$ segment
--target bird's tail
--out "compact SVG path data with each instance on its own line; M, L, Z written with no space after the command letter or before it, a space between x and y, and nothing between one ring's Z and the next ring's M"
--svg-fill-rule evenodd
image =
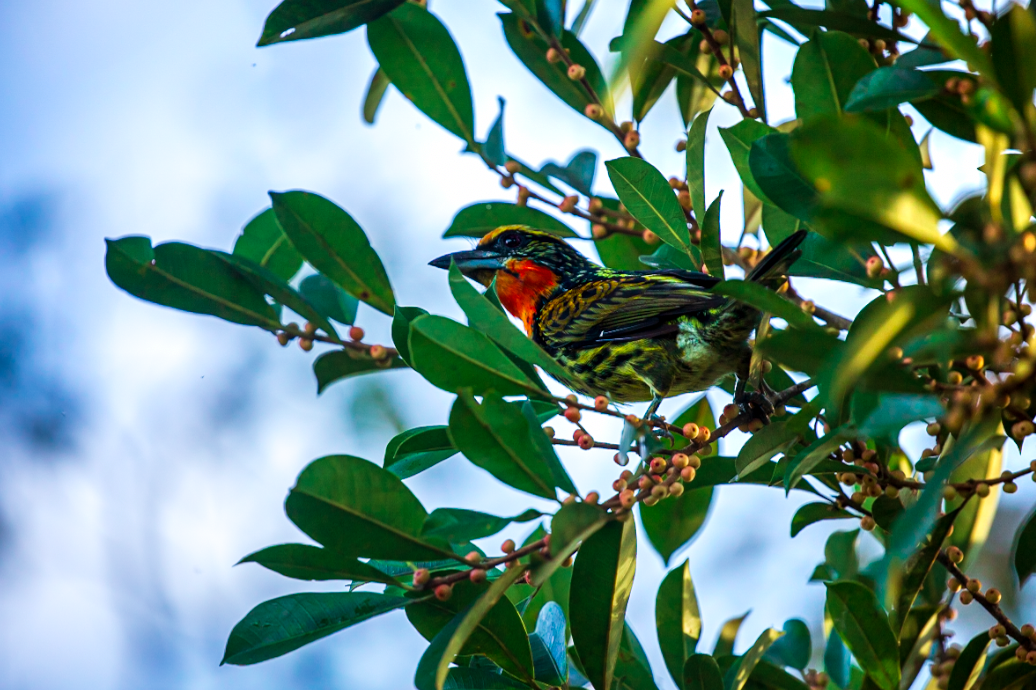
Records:
M772 289L777 289L785 282L787 270L801 256L801 252L798 248L808 234L808 230L801 230L788 237L780 243L759 262L746 276L745 280L759 283Z

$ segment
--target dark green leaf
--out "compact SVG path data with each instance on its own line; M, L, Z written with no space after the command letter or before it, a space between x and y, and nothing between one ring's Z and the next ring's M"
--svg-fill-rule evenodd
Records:
M277 218L285 233L302 256L319 271L353 296L387 314L392 314L394 303L392 289L380 259L371 247L363 230L348 213L324 197L309 192L291 191L283 193L269 192Z
M790 619L783 625L784 636L774 642L767 651L764 658L780 666L791 667L803 671L809 663L812 654L812 645L809 627L801 619Z
M445 25L432 13L416 4L404 3L388 14L371 23L367 30L368 43L381 68L395 87L419 109L440 125L474 146L474 119L470 88L461 54Z
M794 537L806 527L824 520L839 519L854 517L851 514L828 503L819 502L806 504L799 508L791 521L791 536Z
M702 632L702 621L694 588L689 569L689 563L686 559L682 566L669 572L660 584L655 601L655 617L658 641L666 667L678 687L683 684L685 663L694 653Z
M561 606L550 600L540 609L534 631L530 636L530 644L532 648L535 679L540 682L556 686L564 685L568 679L567 642L566 619Z
M902 637L909 613L931 570L960 510L959 509L948 513L937 521L929 541L909 558L901 570L896 568L895 573L888 576L886 599L895 601L895 610L892 618L894 631Z
M827 610L831 616L835 629L867 675L883 690L896 690L900 679L899 654L897 638L888 623L887 616L879 604L873 592L857 582L844 581L827 584Z
M118 240L107 240L106 267L109 278L120 288L141 299L188 312L213 315L231 322L276 330L280 324L275 311L255 285L215 253L186 244L171 242L152 247L147 237L126 237Z
M572 574L572 569L563 567L557 569L547 578L541 584L537 584L538 590L527 604L522 614L527 627L534 627L540 610L549 602L556 602L567 616L569 605L569 597ZM538 571L534 571L533 581L536 582L535 578Z
M444 234L444 237L481 237L496 228L507 225L522 225L545 231L563 237L575 237L576 233L563 223L551 216L536 209L507 202L482 202L465 207L459 211Z
M327 36L347 32L374 20L401 5L404 0L285 0L279 4L267 18L260 38L257 45L261 47L275 43Z
M401 607L409 602L406 598L381 594L380 593L310 593L294 594L270 600L256 606L235 626L230 635L221 664L249 665L280 656L319 639L376 616Z
M917 47L913 50L902 53L896 61L896 66L907 68L915 68L941 64L953 60L945 54L934 42L929 42L927 34Z
M482 147L483 154L488 162L494 166L503 166L507 161L504 139L503 120L505 105L505 101L502 97L498 97L499 113L497 118L491 127L486 140Z
M813 332L820 330L813 318L805 313L799 306L782 297L772 290L756 282L741 280L727 280L711 288L711 292L731 297L786 321L794 327Z
M525 394L542 395L542 390L531 380L495 345L484 335L476 330L440 316L427 315L418 317L411 323L409 345L412 366L432 384L444 390L456 392L463 388L471 388L479 396L493 389L502 395L514 395Z
M646 227L654 232L667 244L688 253L690 244L685 214L666 178L650 164L639 158L627 157L606 162L606 166L612 183L621 201L635 218Z
M770 627L762 633L748 650L730 668L724 676L724 690L741 690L748 681L749 677L756 666L762 659L769 647L778 639L785 634Z
M535 565L530 580L531 585L538 587L555 576L565 561L577 550L582 543L606 524L607 516L603 510L593 505L582 503L576 503L562 506L552 519L550 540L551 550L551 559Z
M565 61L547 62L546 55L549 45L534 27L515 13L500 13L500 17L507 42L520 61L542 82L563 101L581 114L585 111L586 106L595 103L581 83L568 78ZM597 121L601 123L612 116L612 109L606 81L596 61L574 33L565 30L561 39L562 47L568 51L572 61L586 68L585 78L600 99L607 117Z
M762 58L760 46L761 37L753 0L731 0L731 25L735 32L736 42L745 77L754 105L757 109L763 122L767 120L766 113L762 67Z
M984 678L981 686L983 690L1012 690L1025 689L1031 686L1033 680L1036 680L1036 668L1029 664L1015 659L1011 659L991 669ZM1010 652L1012 650L1004 650Z
M835 685L846 690L850 687L850 654L836 631L832 629L828 636L824 657L824 668Z
M700 226L701 232L700 247L702 255L703 264L711 275L723 279L724 275L722 252L720 220L720 210L723 191L711 203L705 214Z
M646 507L641 503L638 508L645 531L651 544L667 564L672 555L691 542L704 524L711 502L713 490L709 487L689 489L679 496L668 498L651 507Z
M713 655L716 659L733 654L734 646L738 632L743 622L750 613L747 613L741 616L733 618L725 622L721 628L719 638L716 644Z
M428 314L427 310L417 307L403 307L396 305L392 323L392 336L393 342L402 359L410 364L409 342L410 328L410 323L415 320L420 316Z
M1007 12L997 17L991 33L992 61L996 76L1004 92L1019 111L1024 112L1032 106L1034 89L1036 89L1036 16L1031 9L1027 12L1019 5L1012 4Z
M821 366L827 358L844 348L844 343L834 335L810 332L796 329L788 329L781 331L771 331L771 335L758 345L765 356L793 371L800 371L812 375L818 373Z
M636 533L634 520L609 522L584 542L573 567L573 577L570 598L570 621L573 639L587 677L598 688L610 688L624 627L624 618L636 566Z
M686 177L695 217L700 220L705 218L706 210L704 167L705 163L704 152L707 124L711 113L711 109L698 114L695 118L688 132L686 148Z
M374 124L377 112L391 83L389 79L379 67L373 74L364 100L362 112L364 121L370 124Z
M911 104L931 125L953 136L966 141L977 142L976 125L969 111L955 94L941 94L931 98L917 101Z
M538 447L531 443L529 424L522 413L518 403L507 403L500 397L487 395L480 406L469 393L461 393L454 404L450 416L450 436L457 448L473 463L489 472L506 484L541 497L552 499L556 496L551 470Z
M301 544L282 544L265 548L241 559L238 564L254 562L287 577L303 580L351 580L363 582L378 582L395 586L400 584L395 578L365 563L316 546Z
M796 114L801 118L806 119L826 114L841 114L857 81L876 68L875 60L851 35L837 31L820 32L801 47L796 56L792 72L792 84L795 94ZM781 199L771 197L779 206ZM860 19L864 23L873 24L865 19Z
M895 444L903 427L913 422L938 417L945 412L936 396L887 393L879 395L879 402L875 408L859 426L860 433L867 437L885 440Z
M674 67L652 57L646 59L642 67L632 75L636 82L632 87L634 120L641 123L678 73ZM668 40L664 43L680 54L688 56L696 54L697 46L701 39L700 33L693 29L687 33Z
M947 690L969 690L974 684L985 665L986 659L986 651L992 641L987 632L983 631L970 640L961 652L954 664L950 674Z
M521 403L521 411L527 422L532 444L538 449L540 456L545 459L550 470L554 485L568 494L576 494L578 491L557 455L551 442L542 427L542 423L558 413L558 407L548 408L549 412L544 412L541 408L546 407L552 403L533 401L526 401Z
M900 41L916 43L913 39L870 20L866 17L837 11L807 9L790 4L759 13L759 17L777 19L796 25L807 27L821 26L832 30L825 32L817 32L813 35L821 35L839 32L895 42ZM810 32L804 32L807 36Z
M265 267L285 281L290 281L302 266L303 259L285 235L278 222L273 208L268 208L251 219L244 227L241 234L236 240L233 252L234 256L241 256Z
M529 686L513 680L509 677L496 672L479 668L461 667L450 667L443 685L443 690L502 690L523 689Z
M979 48L971 35L964 35L956 19L951 19L944 14L940 5L930 3L926 0L895 0L894 4L913 14L930 29L925 41L939 42L951 55L967 62L970 69L977 71L990 78L994 77L992 66L989 57Z
M630 626L626 623L618 653L614 673L616 690L657 690L648 660L642 646Z
M287 498L285 507L289 518L308 535L329 549L342 555L397 560L436 559L451 555L440 541L423 538L421 532L427 514L420 502L396 476L368 461L353 456L337 455L318 459L304 469Z
M750 169L749 158L752 144L763 137L777 132L777 130L759 121L745 118L730 128L718 128L743 183L756 197L765 202L769 201L765 193L756 182Z
M560 37L564 29L564 0L536 0L537 20L540 26L549 34L556 37Z
M692 654L686 661L683 668L682 685L683 690L724 690L723 679L718 665L713 657L706 654Z
M555 177L586 196L592 196L592 187L595 176L597 163L597 154L590 150L583 150L574 154L564 167L551 162L543 165L540 172L545 175Z
M321 354L314 362L313 367L318 386L318 394L322 393L327 387L334 383L353 376L389 369L407 368L406 362L397 357L392 358L387 366L376 361L365 352L358 352L348 349L341 349Z
M844 105L846 112L861 112L887 109L909 101L926 98L937 94L941 87L922 72L897 66L886 66L877 69L863 76L855 85Z
M420 690L444 690L450 663L470 645L475 646L510 673L531 681L532 673L532 656L524 626L513 606L504 595L510 585L523 575L522 568L512 568L487 587L478 588L481 594L451 619L436 635L419 662L415 677L415 686ZM454 601L452 597L449 602L435 602L444 607ZM408 607L408 615L413 623L412 607ZM463 587L455 586L455 590L465 591Z
M453 445L448 433L448 427L439 425L414 428L397 435L387 445L383 467L403 480L415 475L455 455L458 451Z
M540 517L543 513L530 509L516 516L506 518L471 510L455 508L438 508L431 513L426 520L422 532L423 536L442 538L454 545L469 542L496 534L513 522L523 523Z
M796 486L802 477L810 473L818 464L826 459L837 448L856 436L852 431L844 427L840 427L833 430L829 434L819 438L792 458L787 467L784 479L784 485L787 493Z
M875 254L871 245L864 243L835 242L811 231L799 248L803 255L789 268L789 275L822 278L857 284L866 287L876 287L879 281L868 276L866 270L866 261ZM766 227L767 213L770 209L791 219L795 219L777 208L767 205L764 209L764 228ZM793 226L790 230L797 230L800 226ZM771 238L771 242L779 241ZM771 234L767 231L768 239Z
M1036 570L1036 510L1026 518L1025 523L1018 532L1012 548L1015 572L1018 577L1020 584L1024 585L1026 581Z
M809 222L818 204L818 195L812 184L803 175L792 160L790 149L790 137L782 133L766 136L754 141L749 154L749 167L753 178L766 197L783 211L801 220Z
M343 290L326 277L320 274L314 274L303 279L299 286L299 291L306 300L323 316L343 324L352 325L355 321L359 300Z

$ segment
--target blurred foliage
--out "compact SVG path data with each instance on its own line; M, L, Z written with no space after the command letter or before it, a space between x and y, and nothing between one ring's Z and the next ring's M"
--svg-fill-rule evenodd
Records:
M295 580L347 580L350 591L291 594L256 606L230 633L223 663L252 665L401 607L430 645L415 668L418 689L592 687L653 690L657 673L624 617L638 559L636 511L651 548L667 563L702 530L716 486L749 483L807 492L813 497L791 520L791 536L822 520L854 521L860 529L834 532L811 579L826 586L824 651L816 656L808 627L798 618L768 629L741 654L733 653L742 618L727 621L712 653L700 646L702 619L688 561L670 570L658 587L655 619L665 670L683 690L904 690L919 682L944 690L1036 688L1036 644L1032 626L1010 621L998 604L1002 594L961 571L980 562L1002 491L1013 494L1036 466L1004 472L1001 446L1021 442L1036 431L1036 351L1029 281L1036 279L1036 10L1009 3L993 12L960 2L829 0L822 10L774 0L762 11L750 0L630 0L621 35L596 48L616 54L606 71L579 37L595 1L502 0L500 41L559 99L614 136L626 155L603 161L610 187L596 178L599 152L582 149L535 169L507 150L503 98L485 142L476 138L471 90L462 53L446 25L422 3L398 0L285 0L268 16L258 46L339 34L363 27L377 64L362 113L371 124L390 86L466 145L518 200L475 201L459 210L443 236L480 237L503 225L532 226L564 238L591 240L603 264L614 269L705 270L715 278L757 265L768 248L802 230L809 232L791 274L869 288L877 295L851 320L832 313L789 286L778 294L733 278L711 290L764 311L752 368L777 392L775 416L759 419L732 405L717 415L702 397L660 435L643 437L639 465L616 476L613 497L577 490L554 449L559 445L626 450L578 432L571 442L542 426L557 414L576 424L583 413L623 418L604 397L587 404L552 396L539 374L564 375L547 352L512 326L492 288L481 294L452 266L448 281L468 324L397 303L389 277L364 229L340 205L309 191L270 192L271 205L246 223L231 253L140 237L109 240L105 267L114 284L140 299L269 331L283 344L326 348L313 364L319 392L347 377L406 367L457 398L439 425L406 430L387 442L383 465L343 454L317 459L303 471L284 505L289 518L317 544L274 545L244 558ZM461 508L426 509L403 481L459 453L509 487L558 504L554 516L534 509L506 518ZM917 112L935 129L984 148L986 187L945 209L927 187L928 139L916 142L908 112ZM743 185L744 229L735 247L721 242L719 200L705 197L705 135L714 108L736 109L743 120L719 133ZM687 167L669 177L641 156L639 123L665 95L673 93L687 129L678 143ZM797 50L790 76L797 118L789 122L767 122L761 41L787 42ZM988 611L992 627L962 648L945 644L957 607L974 602ZM1036 573L1036 515L1030 511L1014 539L1009 561L1020 584ZM499 555L486 554L470 542L543 517L522 546L506 540ZM927 422L931 445L913 459L898 445L901 430L915 422ZM359 319L390 318L394 347L366 343ZM715 441L738 427L753 434L735 458L719 456ZM856 554L862 528L884 548L882 557L864 566ZM658 30L672 14L683 32L662 42Z

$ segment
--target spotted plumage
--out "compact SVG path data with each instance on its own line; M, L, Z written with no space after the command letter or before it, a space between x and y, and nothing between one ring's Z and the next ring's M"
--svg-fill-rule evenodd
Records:
M743 369L750 354L746 339L758 323L759 315L752 307L709 292L719 279L703 273L679 270L647 271L619 271L594 264L562 240L547 233L519 226L503 226L484 236L474 251L451 254L431 262L446 269L452 259L463 273L489 287L494 280L501 304L524 323L527 335L545 349L568 374L561 382L576 392L592 396L605 395L617 402L646 401L706 389L725 376ZM806 233L797 233L777 247L746 277L775 289L783 283L786 269L798 256L796 249Z

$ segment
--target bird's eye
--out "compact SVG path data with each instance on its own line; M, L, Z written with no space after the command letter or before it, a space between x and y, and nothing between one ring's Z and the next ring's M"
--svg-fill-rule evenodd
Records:
M517 234L510 234L503 237L502 240L503 245L508 248L513 249L520 247L522 243L522 237Z

